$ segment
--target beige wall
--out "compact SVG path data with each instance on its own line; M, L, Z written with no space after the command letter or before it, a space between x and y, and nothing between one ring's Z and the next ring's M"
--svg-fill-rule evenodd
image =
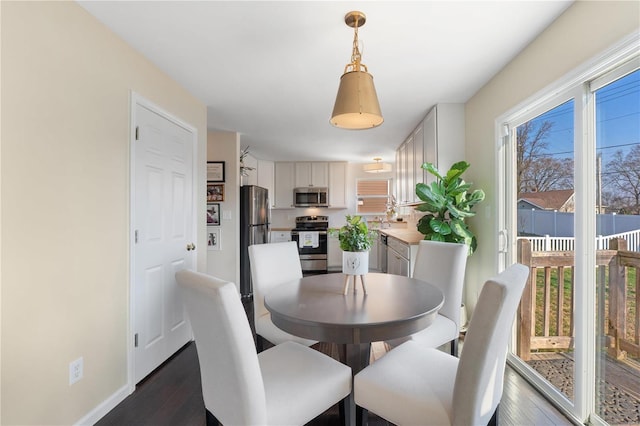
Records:
M1 388L2 424L74 424L127 385L127 337L129 301L129 143L130 91L134 91L198 129L199 181L197 190L204 195L206 132L206 107L73 2L1 2L2 95L1 162L1 313L2 319ZM68 364L80 356L84 357L84 378L72 386L68 385ZM204 226L198 229L198 244L206 247ZM204 197L199 206L199 223L205 222ZM205 252L198 252L198 269L205 268Z
M479 244L478 251L469 259L467 277L466 300L474 307L482 280L496 273L497 258L496 193L496 137L494 133L495 121L498 117L606 49L640 27L640 3L636 1L622 2L603 1L599 2L577 1L509 64L467 102L465 111L466 119L466 158L471 159L472 166L468 172L467 179L486 192L487 198L478 210L479 214L469 222L477 234ZM470 280L469 277L483 277L477 280Z
M220 203L221 211L220 229L221 233L221 251L207 251L207 272L222 279L236 283L239 292L239 192L240 180L239 169L240 145L239 134L232 132L209 131L207 138L207 161L225 161L225 201ZM231 215L230 219L224 219L225 212Z

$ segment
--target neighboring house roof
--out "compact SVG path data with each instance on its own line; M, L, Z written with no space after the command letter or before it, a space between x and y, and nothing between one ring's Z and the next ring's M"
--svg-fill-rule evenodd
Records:
M548 210L562 210L566 208L569 203L573 199L574 189L567 189L565 190L554 190L541 192L521 193L518 196L518 201L524 201L541 209Z

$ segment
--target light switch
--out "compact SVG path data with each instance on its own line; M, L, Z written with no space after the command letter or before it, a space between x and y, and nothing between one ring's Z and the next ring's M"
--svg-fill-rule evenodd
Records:
M232 211L224 210L222 212L222 219L225 220L231 220L232 217L231 212Z

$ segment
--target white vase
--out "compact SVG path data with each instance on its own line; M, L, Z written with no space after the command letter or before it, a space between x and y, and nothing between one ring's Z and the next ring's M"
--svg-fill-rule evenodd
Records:
M343 251L343 256L342 269L344 274L351 275L364 275L368 273L369 255L369 251L355 252Z

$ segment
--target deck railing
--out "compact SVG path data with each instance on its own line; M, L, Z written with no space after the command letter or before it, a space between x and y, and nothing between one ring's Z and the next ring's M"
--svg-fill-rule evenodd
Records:
M563 251L574 250L575 237L553 237L546 235L541 237L518 237L518 240L523 239L530 240L532 247L532 251L536 252L541 251ZM599 236L596 239L596 248L600 250L609 250L609 241L621 238L627 241L628 250L633 251L640 251L640 229L611 235Z
M574 252L570 250L544 251L533 251L531 242L521 238L518 242L518 262L527 265L530 269L530 275L522 297L519 312L518 354L524 361L529 360L531 351L560 350L572 349L574 336L573 312L575 296ZM640 304L640 253L627 250L627 240L620 238L608 241L608 250L597 250L596 261L600 282L608 285L599 287L598 298L605 301L598 304L600 310L597 316L601 332L606 338L606 346L610 355L620 359L628 355L636 358L640 358L640 316L637 308ZM635 277L631 283L629 277Z

